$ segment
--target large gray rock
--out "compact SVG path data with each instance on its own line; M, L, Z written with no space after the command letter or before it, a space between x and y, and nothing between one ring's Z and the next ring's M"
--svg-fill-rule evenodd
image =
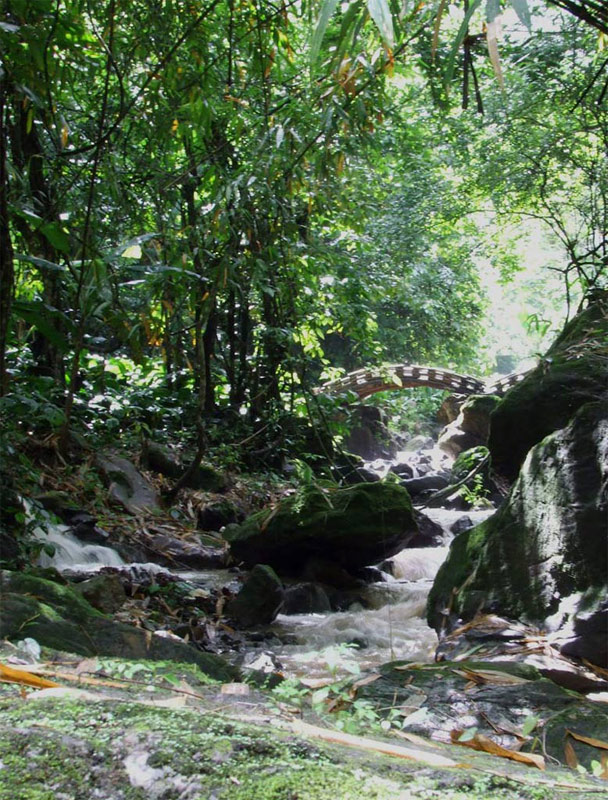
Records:
M603 402L587 404L579 411L568 426L550 435L530 451L507 500L498 512L479 526L461 534L453 541L448 558L438 573L429 598L428 617L430 624L437 629L442 627L446 612L469 620L479 611L492 611L508 617L542 622L555 614L552 624L559 628L569 618L572 623L578 611L592 618L608 595L608 406ZM606 663L608 643L605 639L605 646L593 653L596 663ZM578 627L579 647L583 648L580 637L585 635L585 624Z
M500 402L498 397L490 395L473 395L467 399L460 409L457 418L442 431L437 443L440 448L449 455L456 457L461 453L472 448L487 444L490 427L490 415Z
M404 548L417 532L410 496L403 487L389 483L362 483L346 488L309 486L282 500L272 509L266 509L252 516L239 526L228 526L224 533L234 558L250 566L259 563L271 565L275 569L298 574L311 557L331 561L347 569L375 564Z
M587 403L598 400L608 389L608 362L605 345L608 334L608 291L597 290L588 306L570 321L534 370L508 392L492 414L488 446L491 453L493 473L506 485L514 481L530 448L555 431L565 427L577 410Z
M160 508L158 497L153 487L131 462L119 456L106 454L97 456L96 463L107 486L110 497L127 511L135 515L147 511L157 512Z

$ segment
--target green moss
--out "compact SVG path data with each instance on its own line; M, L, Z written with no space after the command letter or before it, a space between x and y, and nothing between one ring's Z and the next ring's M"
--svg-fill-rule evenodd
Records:
M419 800L550 800L553 790L535 784L536 775L521 769L518 782L465 769L435 770L412 761L372 755L312 742L259 725L251 725L195 710L152 707L123 701L86 702L65 698L23 703L12 698L0 700L0 800L48 800L96 797L142 800L150 796L150 790L131 786L124 759L135 753L144 754L147 768L157 770L153 786L157 796L171 800L190 785L190 797L203 800L213 796L220 800L393 800L400 798ZM586 797L583 791L571 793L568 799ZM493 768L505 771L510 765L501 762ZM474 753L474 758L489 758Z
M401 549L408 534L413 534L416 530L410 496L404 488L392 483L361 483L346 488L309 486L281 501L276 508L264 510L251 516L241 525L227 527L224 536L229 541L234 557L249 564L265 563L274 567L301 566L305 557L325 555L343 565L361 566L372 563Z

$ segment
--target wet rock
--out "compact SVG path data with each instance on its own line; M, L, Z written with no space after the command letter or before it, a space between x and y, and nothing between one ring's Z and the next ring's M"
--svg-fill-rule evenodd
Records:
M277 615L283 602L283 588L280 580L272 568L267 565L257 564L246 579L238 595L229 602L226 607L226 614L244 628L271 623Z
M580 602L581 610L575 612L565 635L559 643L560 652L567 656L585 660L598 665L608 665L608 597L593 599L593 592L587 592L587 598L583 597ZM584 610L587 602L593 608L589 611Z
M403 449L410 452L428 449L432 449L435 445L433 438L422 435L416 435L410 439L404 444Z
M281 612L289 615L300 614L323 613L331 611L331 606L330 601L325 591L320 585L312 582L302 583L286 587L284 594L284 600Z
M584 612L592 615L601 610L607 597L608 553L607 541L608 487L605 479L608 460L608 410L605 403L590 403L582 408L567 427L548 436L530 451L507 500L491 518L454 539L446 562L439 572L429 598L428 622L437 629L441 627L444 609L449 608L462 619L469 620L479 611L488 611L512 618L542 622L559 611L569 597L572 606L563 616ZM578 628L579 646L594 656L591 661L605 665L605 647L594 651L594 633L583 643L585 623ZM564 619L557 622L558 628L566 624Z
M471 529L475 524L469 516L465 515L455 521L450 527L450 532L457 535Z
M350 590L360 588L361 582L352 573L333 561L317 557L313 557L306 560L301 571L302 576L309 581L316 583L321 583L336 589L345 590Z
M113 455L97 455L96 463L107 486L110 497L130 513L136 515L142 512L149 511L156 512L160 510L158 496L150 484L131 462L126 459Z
M444 545L444 532L441 526L421 511L415 510L415 517L418 528L418 534L414 536L407 546L411 548L436 547Z
M393 473L402 478L407 479L414 477L414 469L411 464L405 462L401 463L398 463L391 466L389 471Z
M563 762L566 731L574 729L584 735L602 738L608 726L608 710L600 704L587 701L543 678L536 668L507 661L488 662L464 660L410 667L404 662L395 662L380 667L380 678L358 689L357 697L370 701L380 715L387 715L399 709L403 716L402 729L437 741L450 742L453 732L475 728L477 732L508 748L530 750L534 744L534 737L530 737L521 747L523 723L532 715L538 717L538 730L543 732L547 754ZM588 768L592 759L597 759L597 750L579 748L580 762Z
M458 417L443 430L437 442L438 447L455 458L464 451L487 444L490 426L490 415L500 402L499 398L489 395L473 395L467 399L461 408Z
M221 568L226 565L226 551L222 549L193 543L163 534L152 536L147 547L149 556L155 560L168 566L181 566L193 569L206 569Z
M116 611L123 605L127 598L126 594L121 581L118 575L106 574L101 575L97 575L78 584L74 588L89 604L98 610L110 614Z
M407 490L409 494L416 496L437 491L446 487L450 484L448 478L442 474L434 473L423 476L401 481L401 485Z
M582 406L605 395L608 384L608 364L602 349L602 340L608 329L608 291L597 290L588 306L570 321L539 363L522 381L508 391L492 415L491 429L488 444L492 457L492 470L508 484L515 480L529 450L552 432L564 428Z
M229 543L233 558L246 564L267 563L279 570L298 574L308 558L319 558L331 561L346 569L355 568L376 563L402 549L417 531L409 494L400 486L388 483L361 483L351 487L321 488L314 486L306 486L293 495L280 501L274 509L267 509L255 514L239 526L228 526L223 535Z

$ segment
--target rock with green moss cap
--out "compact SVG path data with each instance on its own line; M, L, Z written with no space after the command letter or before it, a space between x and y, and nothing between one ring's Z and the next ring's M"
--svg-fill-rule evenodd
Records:
M605 396L608 386L608 361L606 354L608 339L608 291L597 291L589 305L570 321L535 369L507 393L491 416L490 434L488 444L492 458L492 469L506 484L514 481L529 450L549 434L566 426L574 414L585 404Z
M279 571L298 573L309 558L320 558L332 561L348 569L374 564L404 548L417 532L409 493L401 486L390 483L361 483L347 488L307 486L295 494L280 501L276 507L258 512L239 526L229 526L224 534L230 545L231 553L236 560L251 566L258 563L268 564Z
M239 672L218 656L200 651L175 637L163 637L126 624L116 622L97 611L78 593L70 587L30 575L4 571L0 575L0 639L21 639L27 636L36 639L40 644L57 650L86 655L107 655L134 659L167 660L196 664L203 672L218 680L233 681Z
M428 622L439 631L447 613L469 620L479 611L495 612L507 617L540 622L553 616L552 625L560 627L568 616L575 619L578 608L588 616L598 611L605 600L608 571L608 488L606 482L606 465L608 461L608 409L604 403L591 403L581 408L567 427L550 435L530 451L506 502L497 513L480 525L459 535L452 544L448 558L437 574L428 602ZM604 647L594 653L594 663L603 663L607 660L608 637L604 637ZM594 603L589 601L589 589L596 588Z

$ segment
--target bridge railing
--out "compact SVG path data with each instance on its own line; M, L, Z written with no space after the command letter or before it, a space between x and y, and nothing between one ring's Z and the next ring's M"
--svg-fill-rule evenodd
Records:
M316 389L314 393L323 393L336 394L348 391L354 392L362 399L378 392L425 386L446 390L456 394L490 394L501 395L525 377L527 372L510 374L488 384L474 377L457 373L447 369L407 364L391 364L376 368L363 368L352 372L336 380L328 382Z

